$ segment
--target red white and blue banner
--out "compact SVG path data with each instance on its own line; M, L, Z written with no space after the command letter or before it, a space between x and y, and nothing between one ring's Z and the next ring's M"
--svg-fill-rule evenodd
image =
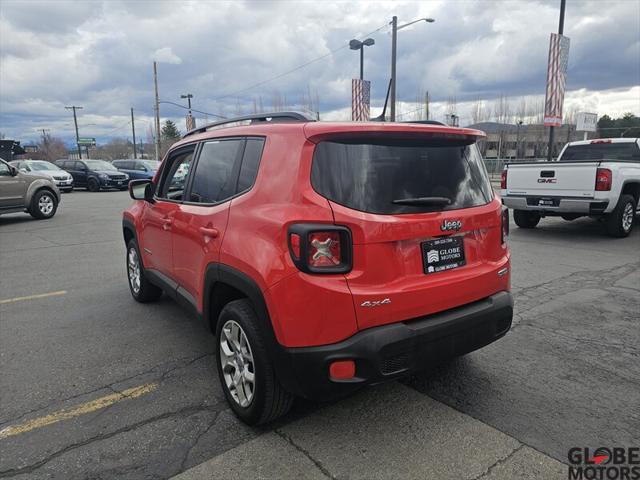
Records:
M370 80L352 79L352 121L370 121Z
M544 126L561 126L562 122L562 113L564 98L570 41L569 38L559 34L551 33L548 63L546 94L545 103Z

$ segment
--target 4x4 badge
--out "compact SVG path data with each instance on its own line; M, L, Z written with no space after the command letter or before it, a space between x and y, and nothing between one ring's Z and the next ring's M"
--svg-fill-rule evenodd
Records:
M440 227L442 231L446 231L453 230L457 231L461 229L463 223L459 220L450 221L448 220L443 220L443 222Z
M386 298L382 300L366 301L362 303L361 302L361 307L374 307L382 305L390 304L391 302L390 298Z

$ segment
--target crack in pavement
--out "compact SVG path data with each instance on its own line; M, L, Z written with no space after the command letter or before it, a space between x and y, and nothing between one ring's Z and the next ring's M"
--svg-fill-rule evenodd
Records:
M488 467L484 472L477 476L470 480L478 480L486 476L496 467L503 464L507 461L520 450L526 446L524 444L520 444L519 446L514 449L506 456L497 460L497 461Z
M198 444L201 438L209 432L214 426L223 410L217 412L212 420L208 426L200 433L196 437L192 443L187 450L185 454L178 470L174 475L175 475L184 471L188 460L189 456L193 450Z
M200 404L183 407L177 410L163 413L121 428L115 430L111 432L94 436L82 441L74 443L56 451L39 461L27 466L0 471L0 478L7 478L26 473L31 473L45 465L52 460L64 454L95 442L105 440L121 434L126 433L158 421L178 416L187 416L204 411L208 411L217 412L210 406Z
M307 458L328 478L332 480L338 480L320 461L313 458L309 452L305 449L294 442L293 439L277 428L272 431L286 441Z
M0 428L12 423L17 423L27 416L31 414L50 409L52 407L86 395L98 392L101 390L107 389L117 393L123 393L113 388L114 385L146 375L153 373L154 371L169 365L174 365L161 373L158 377L153 379L160 383L164 382L169 374L177 370L189 367L198 361L209 356L213 356L213 352L202 354L196 357L188 359L185 357L168 362L164 364L157 364L141 372L113 381L105 385L80 393L71 396L63 399L54 400L46 405L24 412L14 418L0 422ZM185 363L177 365L175 364L186 361Z

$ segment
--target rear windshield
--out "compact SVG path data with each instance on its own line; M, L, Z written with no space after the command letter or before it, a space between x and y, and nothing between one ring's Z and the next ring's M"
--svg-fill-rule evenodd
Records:
M466 208L487 204L493 199L493 192L481 157L475 144L446 142L424 144L405 140L396 142L388 141L373 142L369 140L360 142L356 140L344 142L328 141L319 143L315 150L312 169L312 185L318 193L335 202L358 211L381 214L419 213Z
M627 142L623 143L605 143L578 145L574 145L568 146L558 161L607 160L632 161L640 161L640 150L635 142Z

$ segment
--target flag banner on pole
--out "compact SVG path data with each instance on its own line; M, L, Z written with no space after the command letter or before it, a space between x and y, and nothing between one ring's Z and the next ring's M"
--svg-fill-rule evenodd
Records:
M186 130L188 131L192 130L196 128L195 118L191 115L190 114L186 115Z
M544 126L561 126L562 122L562 113L565 89L570 41L568 37L559 34L551 33L548 63L544 121Z
M370 80L352 79L352 121L370 121Z

